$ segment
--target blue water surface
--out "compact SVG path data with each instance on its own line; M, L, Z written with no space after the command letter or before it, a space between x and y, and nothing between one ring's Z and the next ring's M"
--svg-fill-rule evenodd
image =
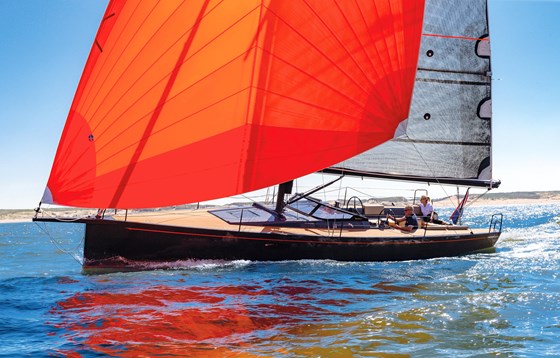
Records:
M0 356L79 356L88 357L109 356L286 357L366 357L390 355L422 357L446 356L461 357L502 356L523 357L560 356L560 253L560 205L521 205L506 207L470 207L463 222L487 228L492 213L502 213L504 230L494 253L416 261L376 263L343 263L331 261L291 261L275 263L240 261L230 262L178 263L174 269L121 273L83 274L80 264L83 228L76 224L66 224L4 223L0 227Z

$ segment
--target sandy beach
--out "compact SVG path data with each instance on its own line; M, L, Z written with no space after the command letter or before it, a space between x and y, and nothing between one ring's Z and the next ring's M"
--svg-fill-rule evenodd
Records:
M560 196L553 196L555 197L543 198L525 198L507 199L501 198L497 199L487 198L483 198L476 200L471 201L471 200L468 201L467 206L502 206L523 205L527 205L549 203L560 203ZM434 201L434 206L443 206L447 207L449 204L445 205L443 204L452 202L457 203L457 198L452 198L450 199L441 199L438 201Z
M487 195L480 198L475 197L469 200L467 206L491 206L502 207L518 205L527 205L549 203L560 203L560 192L524 192L522 193L496 193L492 195ZM30 222L35 214L34 209L0 209L0 223ZM53 209L46 209L43 215L60 217L69 219L90 216L96 214L96 210L89 209L67 208L57 208ZM435 207L449 207L458 202L457 197L450 197L452 198L434 199L433 203Z
M0 223L30 222L35 215L35 211L32 209L0 209ZM90 215L95 215L96 210L82 209L62 209L46 210L47 216L54 216L61 217L69 219L79 217L84 217Z

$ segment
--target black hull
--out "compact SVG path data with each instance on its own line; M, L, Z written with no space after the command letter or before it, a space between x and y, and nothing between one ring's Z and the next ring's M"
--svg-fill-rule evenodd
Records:
M310 259L327 259L341 261L395 261L424 259L462 255L493 248L501 232L493 232L472 234L468 231L461 235L429 236L412 238L360 237L333 237L298 235L289 235L266 232L261 233L193 228L104 220L81 220L86 226L84 250L84 268L121 268L139 263L170 262L181 260L237 260L272 261Z

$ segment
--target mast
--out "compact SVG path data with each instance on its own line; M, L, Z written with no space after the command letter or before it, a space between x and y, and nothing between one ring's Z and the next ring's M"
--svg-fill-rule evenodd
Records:
M291 194L292 192L293 184L293 180L279 184L278 193L276 203L276 210L275 208L276 213L281 214L283 210L286 203L284 202L284 198L286 194Z

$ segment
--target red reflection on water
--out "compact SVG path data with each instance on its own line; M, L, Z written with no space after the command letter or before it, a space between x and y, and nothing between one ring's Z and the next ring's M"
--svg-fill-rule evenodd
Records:
M92 351L106 355L133 356L172 355L221 356L243 351L243 339L236 336L285 324L300 322L302 317L308 316L315 309L311 306L307 307L271 304L257 304L249 306L243 303L252 300L252 296L272 295L272 293L256 287L194 287L184 288L178 287L159 286L136 292L90 292L80 293L60 302L50 312L56 319L52 325L62 331L62 336L74 343L75 349L57 352L63 355L74 356L81 351ZM218 345L209 340L227 338ZM230 351L223 346L231 347L237 351Z

